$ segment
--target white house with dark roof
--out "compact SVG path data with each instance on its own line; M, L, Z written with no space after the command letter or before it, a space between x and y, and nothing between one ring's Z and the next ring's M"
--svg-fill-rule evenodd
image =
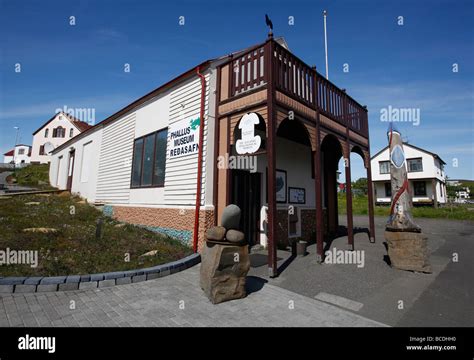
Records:
M31 163L50 163L50 152L67 141L91 127L92 126L80 120L65 112L58 112L51 118L33 133L33 141L31 153Z
M427 204L436 206L447 202L446 185L446 179L444 167L445 162L436 154L405 142L403 145L407 162L407 172L409 183L409 189L414 204ZM390 167L389 154L388 146L376 153L371 159L372 179L374 186L375 198L376 204L390 204L391 200Z

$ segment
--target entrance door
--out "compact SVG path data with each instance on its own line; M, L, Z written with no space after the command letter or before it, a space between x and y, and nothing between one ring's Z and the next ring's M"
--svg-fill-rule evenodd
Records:
M242 213L240 226L246 238L251 246L259 243L258 232L261 203L261 173L252 173L242 170L232 170L232 190L231 203L235 204L241 209Z
M75 150L74 150L69 153L69 155L68 173L67 184L67 190L70 191L71 191L72 187L72 183L73 177L74 166Z

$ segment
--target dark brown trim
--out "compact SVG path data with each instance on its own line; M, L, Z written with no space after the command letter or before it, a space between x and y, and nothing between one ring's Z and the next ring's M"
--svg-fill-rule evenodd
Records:
M325 132L330 133L342 140L345 141L346 135L346 133L326 126L324 124L320 124L320 126Z
M345 141L346 151L346 157L344 162L345 170L346 194L346 207L347 225L348 245L350 250L354 250L354 241L353 218L352 193L351 184L351 164L350 155L351 151L350 144L348 109L347 98L343 96L342 111L342 117L343 121L346 125L346 137ZM343 156L344 158L344 151Z
M221 85L222 67L219 66L216 71L217 76L216 83L215 111L214 118L214 132L215 130L214 139L214 162L213 167L214 167L213 190L214 219L214 225L217 226L218 214L217 215L218 205L218 188L219 184L218 180L219 174L218 164L219 148L220 122L219 114L218 110L220 99L221 91Z
M315 180L316 222L317 262L322 263L324 260L324 226L322 189L322 177L321 164L322 158L321 154L320 131L320 126L319 111L317 112L316 133L316 149L314 158L315 176Z
M370 144L369 127L367 121L367 137L368 141L367 148L367 169L368 191L368 201L369 223L369 240L371 243L375 243L375 235L374 212L374 189L372 181L371 163L370 148Z
M260 102L237 109L230 112L224 113L225 114L220 114L220 117L230 117L236 114L249 112L249 110L260 107L266 105L267 101L268 100L262 100Z
M293 112L296 116L297 119L301 122L309 125L313 127L315 127L316 117L314 118L309 117L305 114L302 113L296 109L290 107L285 104L283 104L280 102L276 101L276 110L279 110L286 113L289 111L293 111Z
M230 204L231 200L231 188L232 184L231 177L231 172L229 168L227 166L226 173L226 206ZM231 136L231 132L230 128L231 128L230 124L231 124L230 120L230 116L227 116L227 152L230 157L231 153L231 142L230 144Z
M277 259L277 241L276 237L277 231L277 219L276 194L275 190L276 172L276 128L275 130L276 121L274 109L274 104L275 90L273 78L274 72L273 65L274 45L274 41L269 41L265 46L266 67L267 89L267 96L268 118L267 129L268 133L266 146L267 152L268 179L267 183L268 203L268 268L270 277L274 277L278 276Z
M223 105L227 104L244 97L258 92L266 89L267 88L267 84L265 83L261 85L244 92L241 93L232 97L230 97L224 100L219 102L219 105Z

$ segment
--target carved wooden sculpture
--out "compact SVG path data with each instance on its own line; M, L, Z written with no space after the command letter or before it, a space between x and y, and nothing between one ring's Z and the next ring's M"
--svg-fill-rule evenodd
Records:
M389 140L390 171L391 177L391 189L392 197L390 215L386 228L392 231L398 231L421 232L420 227L414 223L411 213L412 203L407 175L406 160L403 148L403 144L400 133L391 127L388 134Z
M427 237L421 233L421 229L413 220L411 213L412 202L408 182L405 156L400 132L396 130L391 126L388 134L389 140L390 167L392 198L390 213L386 226L385 237L388 247L388 253L392 266L399 269L431 273L431 268L429 262L429 256L427 244Z

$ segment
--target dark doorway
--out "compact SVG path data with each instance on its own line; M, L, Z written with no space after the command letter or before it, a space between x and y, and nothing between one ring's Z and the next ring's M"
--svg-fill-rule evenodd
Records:
M337 198L338 176L338 164L339 160L342 156L342 149L339 140L333 135L327 135L324 139L321 146L324 170L323 169L324 195L324 205L327 210L328 224L328 232L332 235L336 234L338 230L338 205Z
M231 203L236 204L242 210L242 215L240 225L241 229L245 234L246 238L251 246L259 243L258 233L261 203L261 173L252 173L242 170L232 170L232 186Z
M74 164L75 154L75 150L71 150L69 154L68 174L67 183L67 190L71 192L72 186L73 175L74 169Z

